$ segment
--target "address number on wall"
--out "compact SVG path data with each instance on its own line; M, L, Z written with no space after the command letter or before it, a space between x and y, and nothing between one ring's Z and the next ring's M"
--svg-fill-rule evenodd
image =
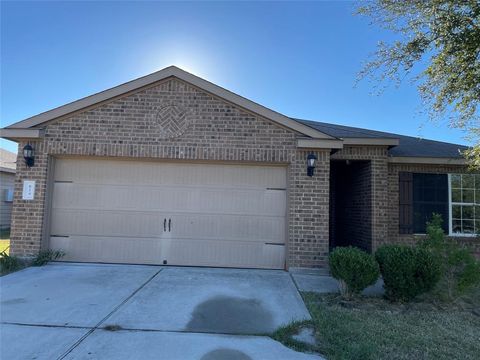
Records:
M31 180L24 180L23 183L22 199L25 200L34 200L35 190L35 181Z

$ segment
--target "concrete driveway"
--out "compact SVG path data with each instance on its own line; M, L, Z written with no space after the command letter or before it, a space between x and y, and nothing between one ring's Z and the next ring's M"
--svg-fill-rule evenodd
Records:
M295 352L268 337L258 335L272 332L279 327L295 320L309 319L309 314L289 274L281 271L115 265L75 264L57 263L38 268L30 268L0 278L1 322L0 358L33 359L192 359L200 360L303 359L321 359L316 356Z

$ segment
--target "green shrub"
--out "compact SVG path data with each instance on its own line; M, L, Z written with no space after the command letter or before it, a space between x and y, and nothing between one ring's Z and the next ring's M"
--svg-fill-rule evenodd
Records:
M34 266L41 266L46 264L51 261L58 259L64 256L66 254L61 250L54 250L48 249L50 250L46 250L40 251L38 255L33 259L32 264Z
M6 274L17 270L21 268L21 264L18 258L17 257L8 255L6 252L2 252L1 254L0 252L0 273L2 274Z
M384 287L388 298L393 301L408 301L423 293L427 292L433 289L438 282L441 276L441 270L438 258L431 252L425 249L417 247L411 247L403 245L385 245L378 249L375 256L380 266L380 270L384 281Z
M376 282L379 276L379 267L373 256L357 248L351 247L338 247L329 255L329 263L332 276L340 282L340 290L342 295L346 298L350 298Z
M442 219L440 215L434 214L431 221L427 225L427 236L425 240L421 242L419 246L432 252L440 260L440 264L442 277L436 292L439 297L445 300L452 301L480 284L480 262L476 260L469 248L452 239L446 237L442 228Z

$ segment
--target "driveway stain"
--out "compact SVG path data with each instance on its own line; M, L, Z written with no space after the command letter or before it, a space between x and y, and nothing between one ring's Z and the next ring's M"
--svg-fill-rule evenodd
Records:
M191 319L185 329L186 331L201 332L207 332L233 334L258 334L269 333L274 330L272 313L264 307L260 300L254 299L248 299L236 297L224 296L216 296L197 305L192 313Z
M211 351L202 356L203 357L199 360L251 360L253 359L241 351L230 349L218 349Z
M4 305L11 305L23 303L26 303L26 299L24 298L13 298L15 299L5 300L1 301L1 304Z

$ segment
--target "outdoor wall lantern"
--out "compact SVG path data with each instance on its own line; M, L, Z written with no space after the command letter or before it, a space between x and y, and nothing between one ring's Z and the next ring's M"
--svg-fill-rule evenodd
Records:
M307 175L311 177L314 175L314 170L316 166L316 162L317 158L314 154L310 153L307 157Z
M24 146L23 151L23 155L25 160L25 164L29 167L32 167L34 164L34 151L33 147L29 144L28 144Z

